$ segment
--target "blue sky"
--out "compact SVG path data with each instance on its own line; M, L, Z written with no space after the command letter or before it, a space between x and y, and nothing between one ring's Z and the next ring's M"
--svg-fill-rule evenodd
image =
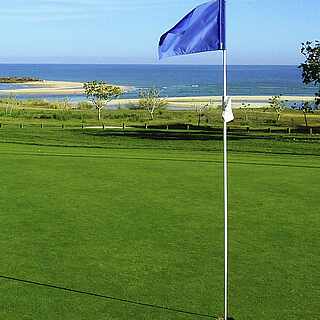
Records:
M0 62L21 63L157 63L157 45L159 37L192 9L205 1L198 0L80 0L2 0L0 9L2 34L1 43ZM320 39L319 0L227 0L227 38L230 64L299 64L302 60L299 50L301 41ZM168 59L162 62L167 63L218 64L221 60L221 54L214 52Z

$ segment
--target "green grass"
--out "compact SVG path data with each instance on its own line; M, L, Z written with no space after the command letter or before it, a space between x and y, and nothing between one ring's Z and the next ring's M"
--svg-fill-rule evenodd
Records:
M0 243L1 254L0 275L23 279L145 303L216 316L223 314L223 174L220 136L211 135L209 140L197 140L195 135L188 140L157 138L131 132L126 136L113 132L28 128L22 129L0 129L1 178L0 191L1 224ZM316 319L320 316L318 306L319 288L319 187L320 170L319 159L319 139L296 135L296 140L270 134L258 139L251 135L230 137L230 313L236 319ZM1 297L0 318L8 320L38 319L204 319L201 317L94 297L0 278Z
M37 125L44 124L45 126L60 125L63 123L68 126L95 125L99 125L104 122L107 125L122 125L124 122L127 126L147 123L151 125L154 124L170 125L178 123L181 124L191 124L196 125L198 122L198 115L191 104L190 110L163 110L156 112L155 119L150 121L150 115L144 110L140 110L132 109L132 105L121 105L127 109L107 110L103 110L101 122L97 120L97 113L92 106L86 102L72 104L67 101L48 101L40 99L18 100L13 97L4 97L0 99L0 123L8 125L16 125L21 123ZM300 128L306 126L303 112L301 110L285 109L281 112L281 119L277 121L277 115L272 108L264 107L266 108L243 108L234 110L235 118L233 125L238 126L249 126L253 128L266 128L270 127L279 128ZM200 125L221 126L221 110L214 108L202 113L200 121ZM313 127L320 127L320 110L316 110L307 114L308 126Z

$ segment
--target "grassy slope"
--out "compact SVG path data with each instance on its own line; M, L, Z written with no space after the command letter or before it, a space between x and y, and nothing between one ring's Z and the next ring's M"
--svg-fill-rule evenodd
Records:
M1 261L0 274L138 301L157 304L206 314L219 315L223 309L223 241L221 141L158 141L134 138L80 134L76 131L8 131L0 131L0 140L12 143L0 143L1 163L0 207L2 231L0 235ZM301 151L302 142L293 142L243 139L231 141L231 147L237 151L230 154L230 181L231 293L230 302L231 312L235 319L315 319L319 316L317 298L319 290L318 255L319 240L318 189L320 169L318 156L291 155ZM7 319L186 319L198 317L73 294L57 290L18 283L2 279L0 317ZM305 143L306 148L316 155L319 144ZM246 153L235 149L240 143L242 150L262 152ZM101 148L85 148L89 143Z

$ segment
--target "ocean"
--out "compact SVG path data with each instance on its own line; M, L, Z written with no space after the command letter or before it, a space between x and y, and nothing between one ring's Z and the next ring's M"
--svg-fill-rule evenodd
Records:
M125 95L127 97L137 97L140 89L154 87L161 89L162 95L168 97L193 96L222 95L222 67L213 65L129 65L55 64L0 64L0 77L11 76L22 76L35 77L47 80L58 80L82 82L96 80L103 80L111 84L133 86L133 90ZM297 66L245 65L230 65L228 72L228 91L230 95L246 95L250 96L275 95L299 95L303 96L314 95L316 89L312 86L307 86L302 83L301 72ZM63 99L80 100L84 98L82 95L70 97L66 96L37 95L33 96L29 95L21 98L31 98ZM0 85L0 90L10 87L17 87L13 85Z

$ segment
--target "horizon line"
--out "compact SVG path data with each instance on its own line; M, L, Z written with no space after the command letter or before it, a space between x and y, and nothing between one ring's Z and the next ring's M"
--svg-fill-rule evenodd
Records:
M0 65L143 65L166 66L222 66L222 64L218 64L198 63L200 64L194 63L155 63L101 63L85 63L77 62L79 63L57 62L41 62L37 63L33 62L1 62L0 60ZM228 66L299 66L299 64L228 64Z

